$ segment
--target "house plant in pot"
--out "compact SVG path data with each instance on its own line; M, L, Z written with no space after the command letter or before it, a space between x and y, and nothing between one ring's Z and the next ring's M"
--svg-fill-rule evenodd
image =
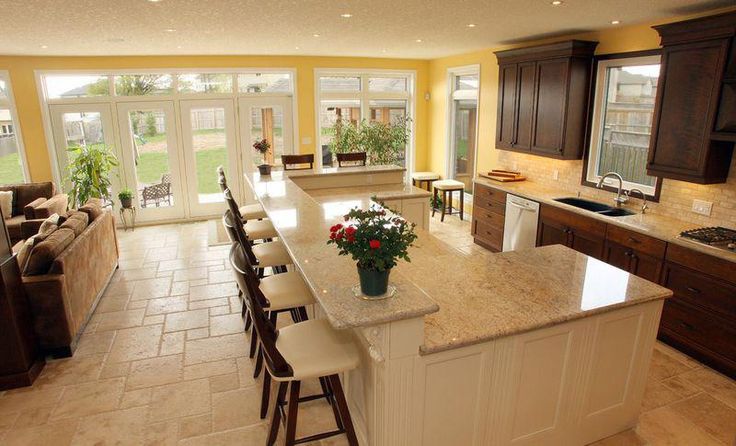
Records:
M270 143L265 139L258 140L253 143L253 147L256 152L263 156L264 162L258 166L259 171L261 175L270 175L271 171L271 165L265 162L265 156L268 152L271 147Z
M331 227L328 244L335 244L338 249L340 255L351 255L353 260L357 261L357 267L361 292L364 296L376 298L386 295L388 288L388 280L392 268L397 265L398 260L402 259L409 262L408 249L416 239L415 225L398 216L386 212L383 208L373 207L367 210L354 208L344 216L345 223L339 223Z
M111 185L110 174L119 163L113 152L112 148L101 144L89 144L68 149L70 161L68 168L68 174L67 181L72 185L69 194L70 207L78 207L84 205L90 198L98 198L108 203L111 198Z
M129 188L126 187L118 193L118 197L120 201L123 208L128 209L132 208L133 191Z

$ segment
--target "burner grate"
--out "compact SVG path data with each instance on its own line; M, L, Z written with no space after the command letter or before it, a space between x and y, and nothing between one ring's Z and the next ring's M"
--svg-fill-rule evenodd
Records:
M707 227L705 228L700 228L684 231L680 235L687 238L698 241L702 243L711 244L736 243L736 230L720 227Z

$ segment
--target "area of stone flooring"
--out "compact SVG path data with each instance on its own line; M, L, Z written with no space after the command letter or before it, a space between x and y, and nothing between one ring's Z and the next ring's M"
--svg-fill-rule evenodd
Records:
M237 290L227 263L228 246L207 247L207 222L137 228L134 232L119 232L120 267L89 323L73 358L49 361L34 386L0 393L0 444L5 445L263 445L267 424L258 417L260 381L252 379L252 362L247 356L247 337L243 332ZM656 345L639 428L602 441L597 445L732 445L736 434L736 383L662 344ZM441 223L433 218L431 231L469 256L482 248L472 244L468 224L453 216ZM300 406L298 436L331 428L333 421L327 402L319 400ZM316 443L326 446L347 443L339 437ZM307 391L319 389L315 382L307 384Z

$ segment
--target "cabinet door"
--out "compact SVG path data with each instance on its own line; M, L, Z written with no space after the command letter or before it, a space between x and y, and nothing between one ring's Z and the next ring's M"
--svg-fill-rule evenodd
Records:
M538 231L537 246L545 246L559 244L569 246L569 228L560 222L550 218L545 218L544 216L540 218Z
M533 153L558 155L562 151L563 135L569 66L570 60L566 58L540 61L536 63L536 95L531 150Z
M663 49L662 62L662 73L657 97L647 169L650 175L687 180L702 178L706 175L706 166L710 144L710 137L714 116L714 106L717 102L728 46L728 38L694 43L667 46Z
M632 251L628 248L617 243L607 242L605 248L603 260L607 263L611 265L631 273L632 262L630 254Z
M499 89L497 127L497 148L512 148L515 139L517 91L517 76L518 64L508 64L499 66Z
M515 137L513 145L514 149L523 150L531 150L532 138L533 122L535 99L535 91L536 61L518 64L518 88L517 115Z
M604 243L604 239L603 235L594 234L574 229L571 232L571 242L569 246L578 252L600 259L603 257Z

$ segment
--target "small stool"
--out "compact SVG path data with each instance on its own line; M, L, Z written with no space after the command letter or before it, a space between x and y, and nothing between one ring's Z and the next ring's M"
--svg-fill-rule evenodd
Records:
M427 191L431 191L432 183L440 178L438 174L431 172L415 172L411 175L412 181L412 185L422 188L426 189ZM426 184L426 187L422 186L422 182Z
M435 181L433 184L433 202L436 202L438 197L438 191L442 191L442 199L441 220L443 223L445 214L450 215L458 212L453 212L452 201L453 192L458 191L460 192L460 206L459 211L460 219L463 220L464 204L464 194L465 184L459 181L448 179ZM433 207L432 216L434 216L436 208Z

